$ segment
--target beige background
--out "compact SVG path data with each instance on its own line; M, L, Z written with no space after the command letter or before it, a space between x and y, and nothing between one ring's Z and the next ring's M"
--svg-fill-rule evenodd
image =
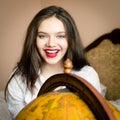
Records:
M29 23L35 14L42 8L46 6L53 5L58 5L63 7L72 15L76 22L82 39L83 43L85 47L101 35L111 31L116 28L120 28L120 17L119 13L120 9L120 0L99 0L101 1L95 0L0 0L0 59L0 90L5 88L5 86L8 80L8 78L13 68L16 64L20 57L23 44L26 30Z

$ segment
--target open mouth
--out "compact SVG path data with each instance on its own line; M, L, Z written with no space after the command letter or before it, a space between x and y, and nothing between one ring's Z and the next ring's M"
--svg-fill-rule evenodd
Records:
M47 57L52 58L56 57L59 51L58 49L46 49L45 52Z

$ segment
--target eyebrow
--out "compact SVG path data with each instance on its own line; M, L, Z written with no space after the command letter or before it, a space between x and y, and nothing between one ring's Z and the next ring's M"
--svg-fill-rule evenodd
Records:
M40 33L45 34L49 34L47 32L39 31L38 30L38 35ZM66 35L66 32L62 31L55 33L58 34L65 33Z
M42 33L45 34L45 32L39 31L38 32L38 33Z

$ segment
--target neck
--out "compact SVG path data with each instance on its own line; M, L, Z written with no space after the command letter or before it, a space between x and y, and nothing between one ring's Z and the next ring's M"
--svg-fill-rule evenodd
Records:
M51 64L53 65L47 64L43 64L41 71L42 76L46 79L47 79L53 75L61 73L63 73L64 69L63 63L58 63L60 64L53 64L55 65Z

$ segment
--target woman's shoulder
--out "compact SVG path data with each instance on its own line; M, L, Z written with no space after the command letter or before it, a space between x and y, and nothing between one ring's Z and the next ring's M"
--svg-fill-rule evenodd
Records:
M87 66L85 66L78 71L73 71L73 74L75 74L83 78L90 83L100 92L101 92L100 83L99 77L98 74L95 69L91 66L85 65Z
M90 74L92 74L97 75L97 74L96 70L91 66L87 65L81 68L81 69L77 71L73 71L74 74L79 74L77 75L82 74L87 74L85 75Z
M9 90L19 90L19 89L24 91L26 88L27 87L25 82L27 81L24 81L21 75L15 75L17 74L13 75L15 73L13 72L12 72L9 78L9 82L8 87Z

